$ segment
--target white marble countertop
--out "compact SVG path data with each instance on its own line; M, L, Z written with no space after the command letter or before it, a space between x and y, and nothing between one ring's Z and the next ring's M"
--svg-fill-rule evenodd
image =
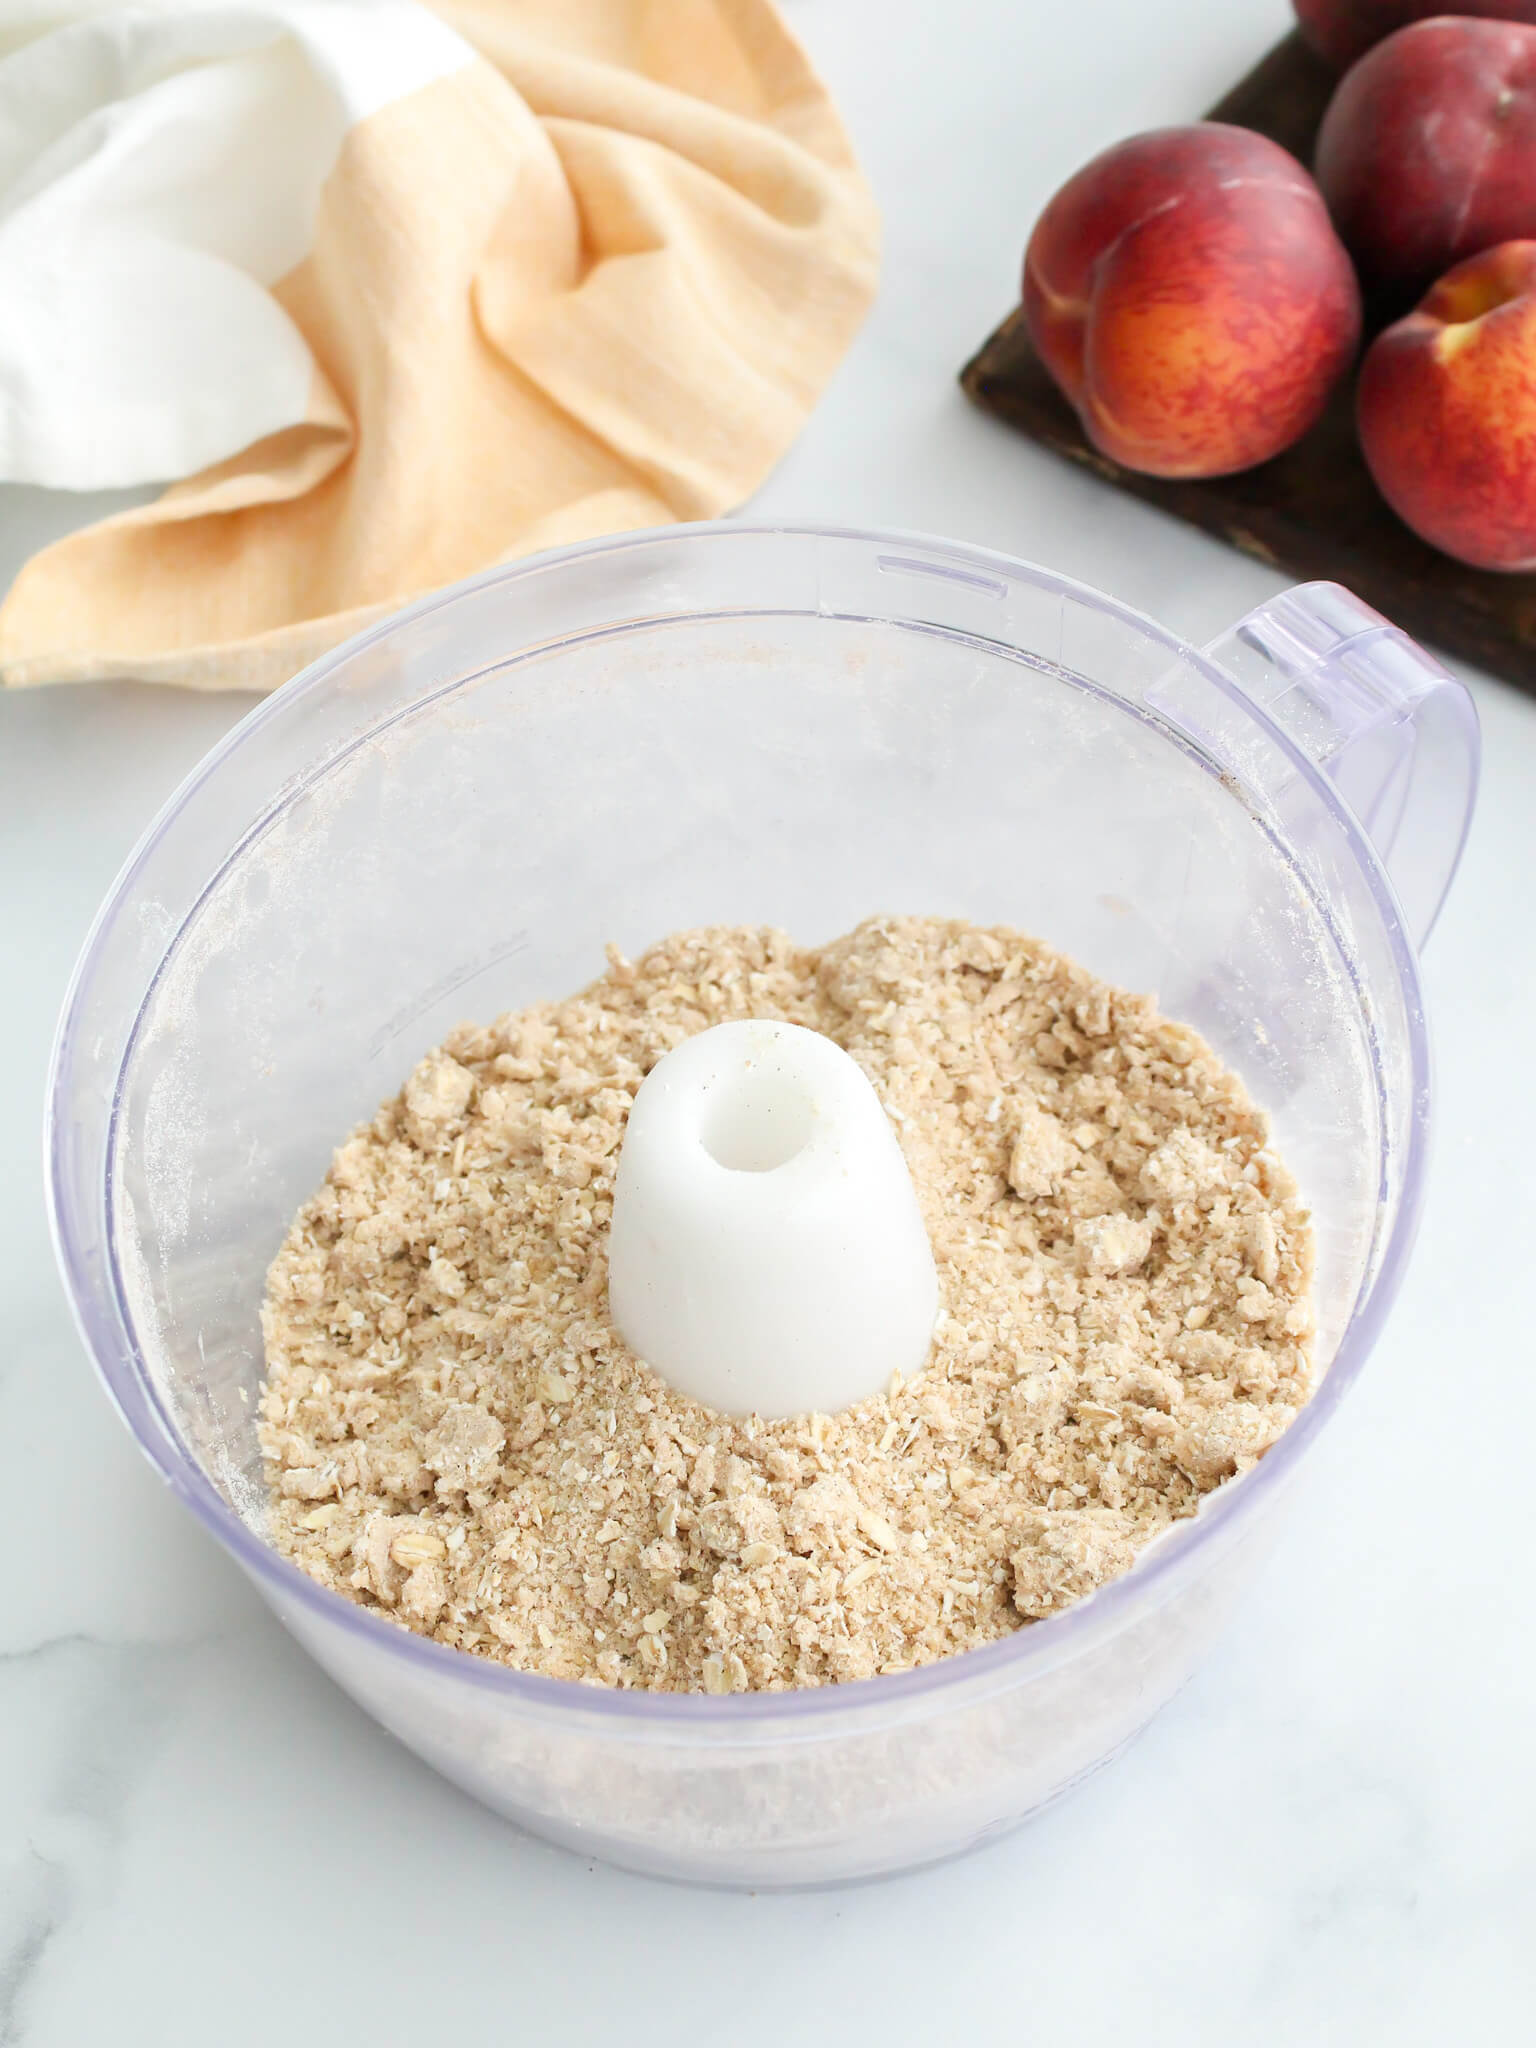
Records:
M1126 1758L1020 1834L941 1871L841 1893L794 1897L692 1894L592 1866L520 1836L431 1775L335 1692L149 1474L94 1383L56 1282L41 1205L38 1130L48 1040L70 966L101 893L154 807L247 703L149 689L85 688L0 701L0 1259L6 1311L0 1418L8 1474L0 1562L0 2042L42 2048L494 2040L850 2044L978 2039L1275 2044L1492 2043L1524 2037L1536 1988L1536 1626L1528 1443L1536 1426L1531 1307L1536 1011L1536 703L1473 676L1488 743L1484 796L1467 863L1427 959L1439 1058L1438 1147L1427 1219L1407 1289L1371 1368L1316 1458L1279 1551L1217 1655ZM1194 116L1284 27L1284 0L881 0L789 0L789 12L837 90L886 210L888 265L879 307L832 391L757 509L950 532L1081 575L1203 640L1277 586L1264 570L1059 466L966 408L953 374L1009 303L1026 228L1055 181L1123 132ZM96 504L0 492L0 574Z

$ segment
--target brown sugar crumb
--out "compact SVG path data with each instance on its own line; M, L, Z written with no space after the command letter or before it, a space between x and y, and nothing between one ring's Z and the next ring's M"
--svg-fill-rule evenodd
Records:
M534 1672L619 1686L714 1693L813 1685L905 1669L984 1644L1065 1607L1126 1569L1151 1539L1264 1454L1306 1401L1311 1381L1311 1223L1242 1086L1194 1033L1014 931L892 918L810 951L771 929L707 929L674 936L572 999L457 1030L336 1154L325 1184L300 1212L269 1274L262 1424L275 1544L319 1582L437 1641ZM844 1414L772 1423L724 1417L674 1393L628 1351L606 1315L606 1249L612 1182L626 1115L642 1079L667 1051L706 1026L741 1018L780 1018L825 1032L860 1062L893 1119L926 1215L944 1306L926 1369Z

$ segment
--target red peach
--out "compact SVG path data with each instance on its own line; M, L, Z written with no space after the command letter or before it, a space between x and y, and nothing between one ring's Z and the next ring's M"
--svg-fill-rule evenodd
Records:
M1405 25L1431 17L1464 15L1536 23L1536 0L1293 0L1302 35L1323 58L1343 71L1375 44Z
M1361 451L1382 494L1404 522L1430 544L1476 567L1509 571L1536 568L1536 241L1518 241L1485 252L1459 265L1434 286L1416 310L1380 335L1366 355L1356 396Z
M1314 423L1359 343L1360 305L1355 277L1316 188L1302 167L1278 145L1244 128L1208 123L1140 134L1103 153L1070 179L1041 214L1025 255L1024 304L1030 335L1053 378L1078 410L1085 432L1102 453L1131 469L1168 477L1208 477L1245 469L1282 452Z
M1371 51L1340 81L1320 128L1314 159L1318 182L1368 293L1378 293L1400 311L1451 265L1499 242L1536 235L1536 25L1447 17L1404 28Z

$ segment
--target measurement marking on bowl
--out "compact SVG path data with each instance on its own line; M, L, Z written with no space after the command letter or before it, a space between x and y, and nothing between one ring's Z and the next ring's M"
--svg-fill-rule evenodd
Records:
M906 574L962 585L979 590L996 599L1005 599L1008 594L1007 585L1000 580L940 563L882 554L877 557L877 568L883 574Z
M370 1061L377 1057L405 1030L436 1003L498 964L527 949L531 939L528 931L519 931L502 941L456 966L390 1017L368 1043L368 1057Z

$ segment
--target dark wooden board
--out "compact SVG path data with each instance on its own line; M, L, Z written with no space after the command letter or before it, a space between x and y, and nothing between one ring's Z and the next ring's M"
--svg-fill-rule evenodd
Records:
M1419 541L1380 500L1359 453L1353 426L1351 384L1341 386L1316 429L1283 455L1242 475L1202 481L1169 481L1128 472L1093 449L1031 346L1020 311L1013 313L962 371L962 387L978 405L1047 448L1299 580L1338 580L1411 634L1536 693L1536 574L1501 575L1467 568ZM1207 117L1253 128L1277 141L1306 163L1335 78L1294 34L1277 46Z

